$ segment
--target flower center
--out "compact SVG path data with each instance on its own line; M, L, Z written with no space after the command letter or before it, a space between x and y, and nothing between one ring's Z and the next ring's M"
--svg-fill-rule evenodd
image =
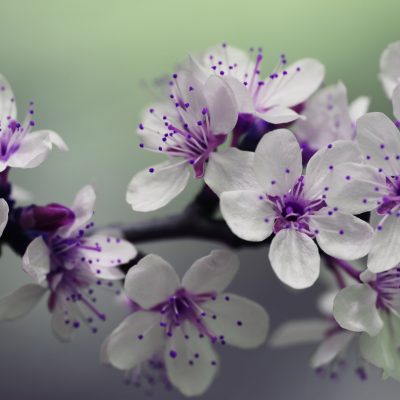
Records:
M383 197L378 208L377 209L377 213L381 215L390 214L394 208L400 205L400 183L399 176L386 177L386 183L389 193Z
M400 313L400 267L397 267L388 271L377 274L375 281L370 282L370 286L376 291L377 295L377 299L376 303L377 307L386 311L393 311L397 314Z

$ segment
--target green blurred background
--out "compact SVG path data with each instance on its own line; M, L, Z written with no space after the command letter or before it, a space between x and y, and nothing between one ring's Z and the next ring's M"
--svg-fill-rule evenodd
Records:
M70 147L70 153L63 154L55 150L43 165L31 171L12 171L12 181L34 193L36 203L59 202L69 204L78 189L86 183L94 183L98 193L96 220L100 225L152 217L132 212L125 202L126 187L135 172L157 161L157 156L139 149L135 133L142 109L154 98L142 82L152 83L159 76L172 73L175 65L189 52L197 51L223 41L238 47L263 46L268 63L263 69L273 68L280 53L285 52L290 62L303 57L315 57L327 67L326 83L344 82L348 88L350 100L360 95L369 95L372 99L371 110L391 113L391 107L377 78L380 54L389 42L400 39L400 0L369 2L359 0L337 1L308 0L184 1L154 1L150 0L110 1L0 0L0 72L6 76L14 89L22 118L31 98L37 103L37 127L53 129L61 134ZM94 339L89 333L81 332L75 343L67 348L59 345L51 335L45 305L41 304L30 316L21 321L1 326L0 368L0 397L9 400L83 398L114 399L143 398L136 392L121 389L120 378L98 365L98 349L103 337L121 321L122 315L113 314L102 334ZM396 382L381 382L377 376L368 384L360 384L351 373L339 386L320 381L306 365L310 350L272 352L264 348L251 352L233 352L224 354L224 367L218 381L204 398L217 399L224 397L241 400L251 393L251 400L265 399L269 393L276 399L317 399L322 391L325 399L398 399L399 387ZM283 287L265 264L265 249L240 252L243 266L234 289L260 302L269 309L274 326L285 318L312 316L317 288L294 294ZM183 269L196 258L206 254L215 244L191 242L180 242L146 245L145 250L159 253ZM19 267L20 261L5 249L1 262L0 296L28 280ZM154 214L178 212L194 193L200 183L194 181L188 190L170 205ZM25 384L21 385L17 378L22 376ZM173 399L181 398L173 393Z

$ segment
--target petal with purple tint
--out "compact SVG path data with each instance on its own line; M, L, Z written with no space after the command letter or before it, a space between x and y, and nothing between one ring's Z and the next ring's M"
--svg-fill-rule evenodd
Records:
M235 78L227 75L224 79L228 84L232 90L235 96L239 113L251 114L255 112L253 101L251 97L250 93L246 88L246 87L242 82Z
M387 176L395 176L399 174L400 170L400 132L393 122L386 116L381 113L376 112L366 114L357 121L357 141L362 151L366 158L366 162L374 167L382 169Z
M367 113L370 105L370 98L366 96L360 96L351 102L349 106L349 111L352 124L356 124L357 120Z
M9 295L4 297L0 299L0 321L8 321L16 319L22 317L31 311L36 305L40 300L44 294L47 290L39 285L33 284L28 284L21 287Z
M334 257L346 260L353 260L366 256L371 248L374 236L374 232L371 226L366 222L352 215L339 212L340 211L329 211L325 208L310 218L310 227L316 232L316 238L319 245L324 252Z
M220 196L222 192L240 190L256 190L261 192L261 189L254 175L253 165L254 163L254 152L244 151L234 148L230 148L224 151L210 154L210 158L204 178L207 185L219 196Z
M3 75L0 75L0 120L5 121L8 116L13 120L17 118L17 112L15 99L14 94L9 83Z
M204 293L218 293L226 289L235 276L239 268L239 258L232 252L225 250L213 250L210 254L197 260L194 263L184 275L182 281L182 286L190 292L199 294Z
M218 296L216 300L211 300L204 304L203 309L207 312L206 324L212 333L222 341L233 346L246 349L255 348L263 344L266 339L269 327L269 317L263 307L252 301L242 297L228 293L223 293Z
M260 185L268 195L282 195L287 193L294 185L302 174L302 160L300 147L293 133L286 129L278 129L263 136L255 151L254 168L257 179Z
M288 123L297 120L301 116L296 112L289 108L281 106L274 106L264 111L258 111L255 115L263 120L272 124L276 124L276 125Z
M8 204L4 199L0 199L0 238L6 226L8 221L9 208Z
M101 267L115 267L119 265L124 264L136 257L137 251L135 247L129 242L123 239L96 234L88 237L85 237L79 251L85 257L86 261L91 261L90 264Z
M340 211L347 212L353 214L358 214L372 210L378 207L383 196L389 193L386 183L386 177L375 168L366 165L353 163L345 163L335 167L329 183L329 191L326 192L326 201L330 207L338 207Z
M130 268L125 279L125 290L130 299L137 303L142 307L146 309L153 307L168 299L176 290L180 284L179 278L172 266L160 257L154 254L150 254L140 260L139 263Z
M389 215L380 222L375 231L375 235L372 247L368 256L367 266L369 270L375 273L383 272L395 267L400 261L400 254L398 250L400 247L400 211L398 210L391 215Z
M340 331L331 335L324 339L313 355L311 359L311 364L312 368L319 368L331 362L338 357L339 357L342 352L344 352L349 343L354 337L354 333L345 331Z
M221 212L226 222L233 233L244 240L253 241L262 241L271 235L275 218L275 212L273 209L258 192L246 190L222 192L220 204Z
M361 162L361 153L356 143L346 140L338 140L326 146L313 155L307 164L305 176L305 196L310 199L320 197L324 194L329 195L331 177L336 165L347 162Z
M369 285L363 284L355 284L341 290L337 295L334 301L333 314L339 325L344 329L356 332L367 332L369 335L373 336L379 333L383 327L383 322L376 307L377 294Z
M393 93L392 104L393 102L393 113L398 122L399 120L400 122L400 84L398 85L397 85Z
M156 210L166 205L184 190L190 177L189 163L176 163L168 161L151 168L141 171L134 176L129 185L126 196L127 201L135 211L147 212Z
M164 354L167 370L168 378L175 387L186 396L191 396L200 395L206 391L211 384L215 377L219 368L219 362L217 354L214 351L209 338L205 336L200 337L198 332L194 326L188 322L184 322L182 329L175 330L172 337L168 338Z
M281 281L295 289L303 289L312 286L318 278L320 270L320 257L318 252L318 248L311 238L304 234L291 229L283 229L273 238L269 252L269 260L274 271Z
M149 359L153 354L161 349L164 341L163 332L159 325L160 321L160 316L159 314L140 311L128 316L111 334L107 340L106 352L109 363L115 367L122 370L128 370Z
M62 300L59 294L55 299L56 302L53 308L52 312L51 325L53 333L58 340L65 343L71 341L73 337L74 333L77 328L80 317L79 313L77 311L77 306L72 304L70 301L67 305L66 301Z
M23 268L35 281L38 284L45 287L47 286L47 276L50 271L50 266L51 262L50 257L50 251L47 245L41 236L39 236L32 241L28 246L22 259Z
M210 119L210 128L214 134L223 133L230 133L236 124L238 117L238 108L233 91L230 87L222 78L215 76L211 76L206 82L203 89L203 94L206 100Z

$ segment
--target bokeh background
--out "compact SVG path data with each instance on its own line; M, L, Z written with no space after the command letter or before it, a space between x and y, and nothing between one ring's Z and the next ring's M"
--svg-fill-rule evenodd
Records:
M391 107L377 79L379 55L389 42L400 39L399 21L400 5L399 0L372 2L361 0L344 1L296 0L275 1L265 0L228 1L206 0L201 1L155 0L108 1L0 0L0 70L12 84L22 117L31 98L36 102L38 127L55 129L69 143L70 153L64 154L54 151L43 165L32 171L12 171L13 181L33 193L37 203L58 202L69 204L78 189L86 183L94 183L98 194L96 220L99 225L145 219L153 216L133 213L125 202L126 186L134 173L158 159L153 155L139 150L135 131L141 111L154 97L149 88L159 75L172 73L174 67L188 52L200 50L222 41L241 47L262 46L271 69L280 53L286 52L289 62L307 56L319 58L327 67L326 83L335 83L340 79L347 85L350 100L359 95L371 95L372 109L391 113ZM111 293L104 293L100 300L108 312L108 319L96 336L83 329L72 344L60 345L51 334L48 315L44 301L24 320L0 325L0 398L6 400L94 398L98 400L112 399L117 400L146 398L142 391L123 385L121 374L98 363L99 347L103 339L123 318L125 312L117 310ZM253 351L223 349L221 371L213 386L202 398L211 400L220 398L261 400L266 398L306 400L311 398L338 399L399 399L400 385L394 381L381 381L376 371L370 369L368 382L357 380L351 364L334 382L318 377L307 365L313 346L284 350L272 350L265 346ZM232 289L263 304L270 311L273 328L285 319L317 316L314 299L321 291L320 285L304 292L294 292L280 284L267 265L266 249L240 251L242 268ZM141 249L162 255L183 272L193 261L220 245L202 241L172 241L145 244ZM0 295L4 295L28 280L21 270L20 260L5 248L1 262ZM179 212L197 190L199 184L193 183L189 189L169 206L153 215ZM160 391L153 394L156 399L181 399L179 394Z

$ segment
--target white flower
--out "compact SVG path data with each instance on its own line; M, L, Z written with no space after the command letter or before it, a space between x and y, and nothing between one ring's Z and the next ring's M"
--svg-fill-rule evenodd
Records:
M75 217L69 225L60 227L55 233L36 237L29 245L23 257L23 269L34 279L35 283L26 285L0 300L0 320L11 320L21 317L27 313L35 306L45 293L49 293L48 303L49 309L52 314L52 327L55 334L62 341L70 340L74 330L84 323L92 322L93 318L84 314L88 312L103 321L105 317L96 307L91 285L101 285L103 280L109 281L122 279L124 275L117 266L130 260L136 256L137 252L133 245L121 239L97 234L87 236L85 232L94 225L88 221L92 218L95 199L95 194L92 186L85 186L77 195L71 209ZM94 332L97 328L91 327Z
M209 386L217 373L219 365L218 358L212 346L213 343L228 344L242 348L253 348L262 344L266 338L268 326L268 316L261 306L249 300L224 291L234 277L239 267L239 259L229 251L215 250L211 254L196 261L186 273L181 282L172 266L156 255L148 255L135 266L130 269L125 280L125 291L132 300L141 306L141 310L127 317L114 331L106 341L107 360L115 367L122 370L129 370L139 365L160 351L163 351L168 377L171 383L185 395L189 396L202 394Z
M4 199L0 199L0 237L1 237L6 226L8 221L9 208L8 204Z
M355 136L355 126L357 119L367 112L369 104L369 97L360 97L355 100L349 105L347 98L347 90L343 83L340 82L335 85L328 86L320 90L306 102L302 114L306 118L297 120L292 127L292 129L299 141L313 152L337 140L353 140Z
M363 357L370 362L383 370L385 377L392 377L400 381L400 356L398 350L400 342L400 267L382 273L374 274L367 270L360 275L361 283L352 285L341 290L335 299L333 312L336 320L344 329L355 332L363 332L360 341L360 350Z
M337 208L330 208L326 202L326 194L331 190L330 177L336 165L346 161L359 158L359 152L355 144L349 141L338 141L325 147L315 154L308 163L305 175L302 175L301 151L297 140L289 130L280 129L269 133L262 138L254 153L231 149L221 155L214 153L204 180L219 195L222 215L233 232L241 238L250 241L261 241L274 234L269 253L271 265L278 277L285 283L294 288L305 288L311 286L319 276L320 258L317 245L313 242L314 237L323 251L332 256L343 259L356 259L366 255L370 249L373 233L372 228L365 222Z
M280 61L273 71L264 79L260 78L263 57L261 48L256 52L252 48L249 54L239 49L222 44L209 49L202 54L190 57L183 67L193 72L199 80L203 81L211 75L222 76L235 93L239 106L239 112L246 114L251 114L273 124L289 123L300 116L291 108L304 102L316 91L323 81L325 72L324 66L318 61L311 59L302 59L287 67L285 55L282 55ZM252 61L252 52L255 56Z
M379 77L383 85L386 95L391 100L393 92L395 88L400 82L400 41L389 44L383 52L380 59L380 72Z
M31 132L35 124L33 117L34 114L33 103L31 103L27 116L23 122L17 121L17 113L14 95L9 84L4 77L0 74L0 172L9 167L24 168L33 168L39 165L43 162L54 145L63 151L67 151L67 146L58 134L52 131L46 130Z
M357 141L362 151L365 165L356 162L343 164L338 167L333 175L332 189L329 194L329 201L341 209L356 214L368 211L375 210L373 214L375 231L375 236L372 248L368 256L367 268L376 273L391 269L400 262L400 254L397 250L400 244L400 136L399 131L393 122L382 113L369 113L359 119L357 125ZM400 86L394 91L394 112L400 116L400 99Z
M128 203L137 211L151 211L163 207L183 191L187 184L190 176L190 170L194 169L194 174L198 179L203 176L207 161L210 155L224 141L235 125L238 117L237 105L232 90L220 77L211 77L203 84L187 73L182 72L178 75L174 74L171 83L171 93L169 102L156 105L149 110L143 121L139 126L138 133L142 141L139 147L168 156L168 161L140 172L135 175L129 185L126 197Z

